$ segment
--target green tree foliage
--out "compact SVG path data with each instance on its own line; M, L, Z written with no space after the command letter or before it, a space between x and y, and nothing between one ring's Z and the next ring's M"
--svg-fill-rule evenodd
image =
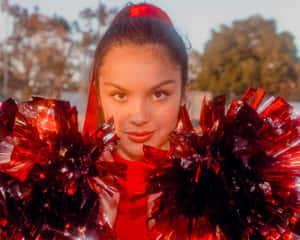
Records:
M94 9L90 8L86 8L80 11L78 19L72 23L75 36L79 34L79 36L74 38L77 47L80 51L80 61L78 65L78 71L81 73L82 79L80 86L81 87L86 90L89 87L87 83L89 83L88 79L91 68L93 56L98 42L102 36L110 22L117 12L117 8L110 8L100 1L97 8Z
M287 32L276 33L276 25L274 20L266 20L259 16L253 16L245 20L241 20L233 22L232 26L221 25L220 31L213 31L212 37L207 43L203 54L199 59L199 70L193 85L194 89L209 90L216 95L225 93L232 98L241 96L249 86L256 87L262 87L266 90L268 94L282 96L288 99L295 99L299 93L299 81L297 67L297 51L291 34Z
M32 95L39 95L60 99L62 91L75 90L80 88L80 82L85 71L91 63L92 54L104 28L117 10L111 9L100 3L97 9L85 9L80 13L79 20L72 23L59 15L48 16L39 12L38 8L31 12L17 4L7 4L5 10L9 15L12 20L12 31L0 45L0 82L3 82L3 78L4 68L8 68L9 80L9 89L15 88L17 82L17 87L23 89L23 99L26 100ZM10 63L6 67L4 63L4 56L8 57Z
M10 79L10 83L13 79L17 79L22 82L23 94L23 99L28 99L31 95L36 94L59 98L62 89L67 86L71 80L72 72L72 63L69 59L72 47L72 42L70 36L70 28L68 22L61 17L56 16L50 17L40 14L37 8L32 14L25 9L17 5L9 5L8 12L13 19L13 30L5 41L6 50L9 57Z
M200 53L197 50L193 49L189 52L189 67L188 65L189 73L189 77L192 81L195 80L201 71L201 63L202 57Z

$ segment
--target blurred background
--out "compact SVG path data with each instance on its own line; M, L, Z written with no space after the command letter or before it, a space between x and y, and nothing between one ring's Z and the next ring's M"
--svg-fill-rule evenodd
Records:
M257 0L247 1L229 0L225 1L215 0L206 1L200 0L148 0L162 8L168 13L176 28L185 41L188 50L190 63L189 74L192 85L192 89L190 93L190 113L193 119L198 119L203 96L206 95L208 99L221 94L226 94L228 102L235 98L241 97L248 87L262 87L266 90L267 96L281 96L294 106L296 111L300 113L300 54L297 50L300 46L300 0ZM119 0L84 0L0 0L1 5L0 26L0 102L9 97L21 101L30 99L31 95L67 100L78 109L80 126L82 128L87 100L89 82L89 73L95 47L113 17L120 8L126 5L127 1Z

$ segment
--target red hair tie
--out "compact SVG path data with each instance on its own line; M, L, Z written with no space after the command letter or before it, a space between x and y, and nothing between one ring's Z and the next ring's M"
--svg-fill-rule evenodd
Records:
M148 16L159 19L159 20L164 21L171 25L172 25L172 23L168 15L161 9L157 7L152 5L142 4L143 5L132 6L130 10L130 17L143 16Z

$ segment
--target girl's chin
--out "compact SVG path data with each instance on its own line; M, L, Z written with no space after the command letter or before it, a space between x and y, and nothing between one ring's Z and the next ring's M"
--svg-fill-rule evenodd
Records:
M128 159L129 160L135 160L143 158L144 154L143 149L143 144L136 144L135 146L127 144L128 145L123 147L119 145L118 149L120 150L118 151L121 156Z

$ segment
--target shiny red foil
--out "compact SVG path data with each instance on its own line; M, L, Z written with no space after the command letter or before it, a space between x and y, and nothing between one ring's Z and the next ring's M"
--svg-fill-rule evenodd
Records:
M225 113L225 96L220 96L207 103L204 98L199 123L201 130L191 129L187 111L181 111L180 121L183 121L170 137L171 147L175 150L170 157L161 152L160 158L158 151L149 147L145 149L148 162L153 162L156 166L152 174L148 179L148 193L162 192L152 211L152 218L155 222L152 233L152 239L256 239L299 239L300 229L299 219L300 207L300 118L286 101L280 97L263 100L265 93L263 89L257 89L249 88L241 100L233 100Z
M103 162L100 157L105 147L112 143L117 139L110 124L104 124L98 131L91 135L83 135L78 131L77 114L76 108L72 108L68 102L34 97L32 101L17 103L11 99L2 103L0 110L0 239L80 239L117 239L116 234L112 231L111 227L101 206L101 200L104 196L113 196L116 190L116 184L112 180L115 175L121 174L120 168L114 164Z

